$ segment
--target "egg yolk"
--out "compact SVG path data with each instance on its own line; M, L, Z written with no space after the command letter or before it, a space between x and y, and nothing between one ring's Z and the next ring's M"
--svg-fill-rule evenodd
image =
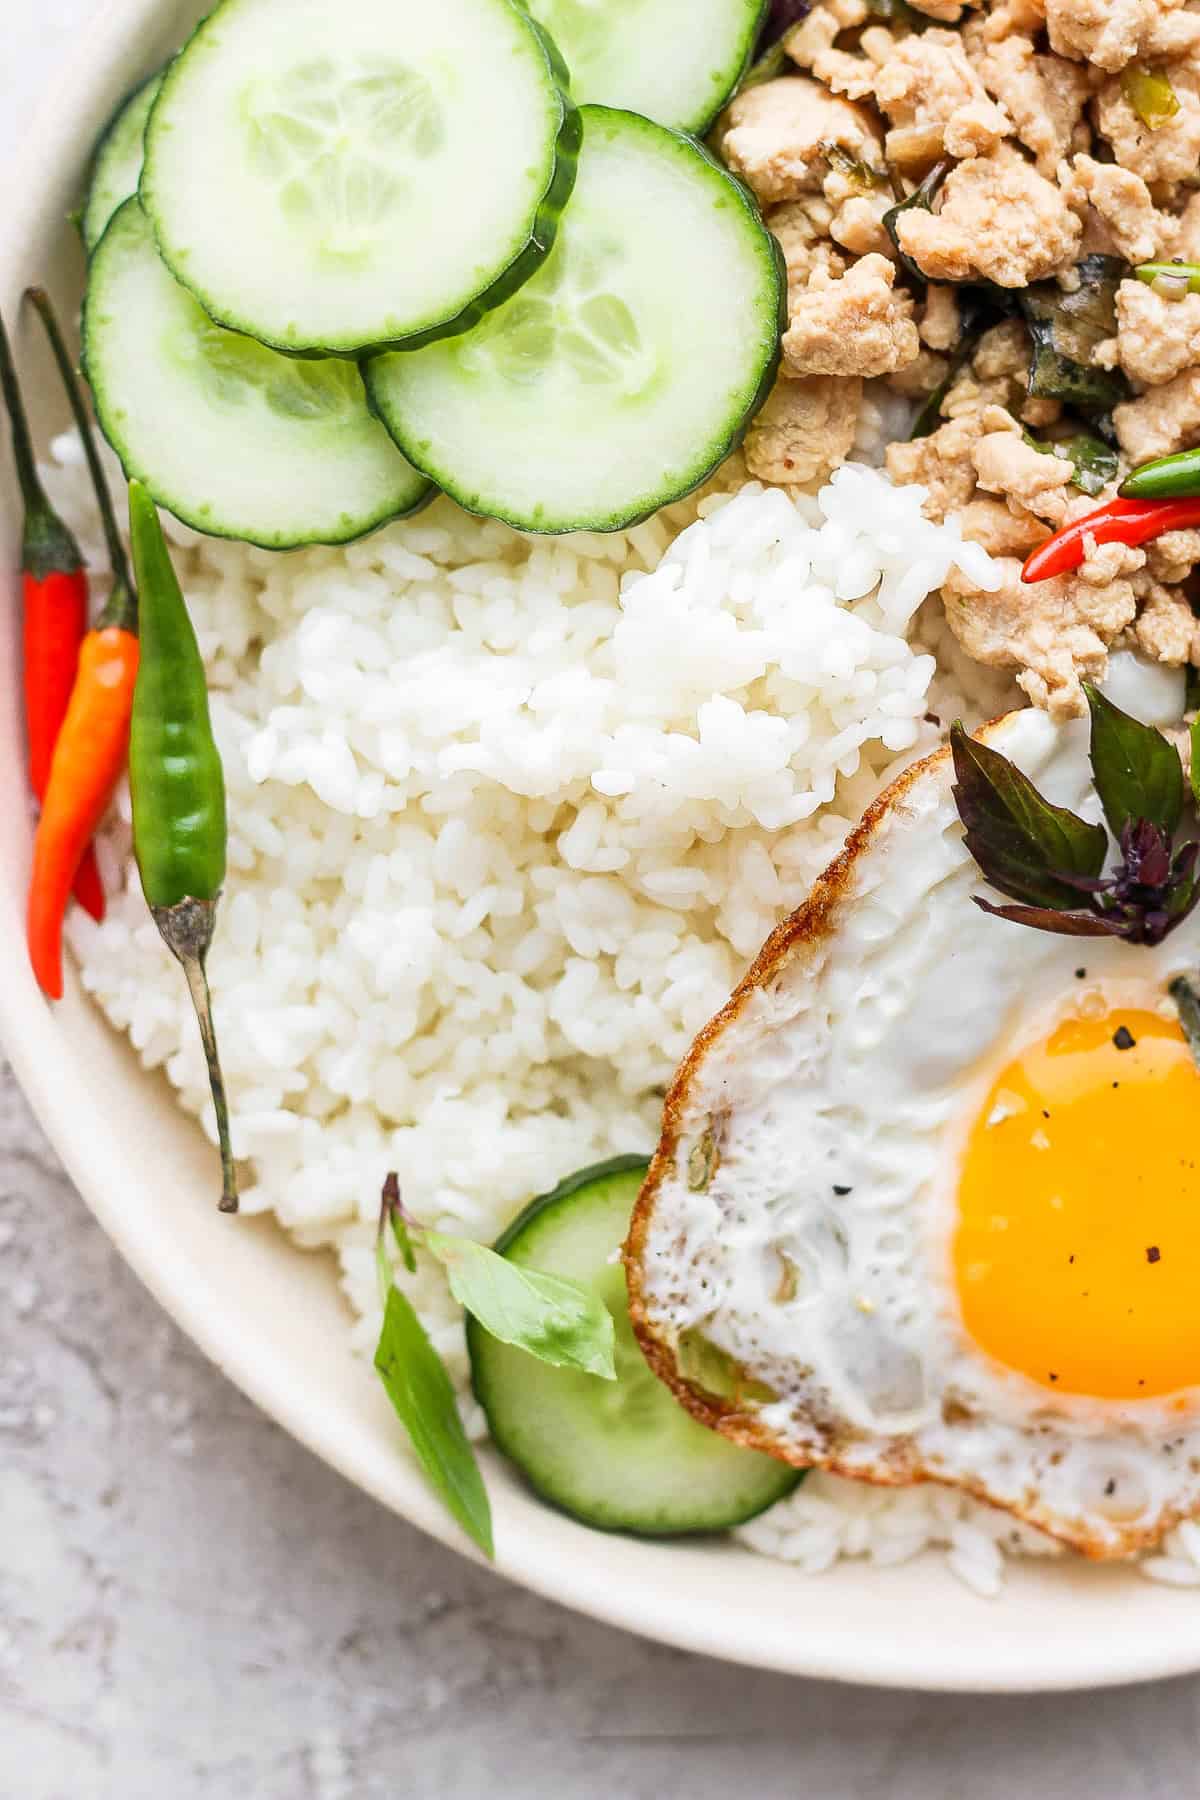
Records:
M960 1176L954 1258L956 1284L965 1326L975 1343L992 1357L1056 1392L1124 1399L1149 1398L1200 1385L1200 1076L1177 1023L1151 1012L1129 1009L1097 1019L1071 1018L1004 1068L973 1127Z

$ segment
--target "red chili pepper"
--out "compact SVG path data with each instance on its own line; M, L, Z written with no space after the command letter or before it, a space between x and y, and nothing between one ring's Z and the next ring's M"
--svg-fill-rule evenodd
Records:
M7 335L0 318L0 387L10 416L13 453L25 511L21 560L23 611L23 683L32 791L39 802L44 798L54 748L66 714L76 674L80 644L87 629L89 589L84 560L74 537L52 508L37 473L26 416ZM89 844L79 867L75 883L76 897L96 921L104 918L105 900L94 852Z
M1115 498L1058 531L1030 554L1022 569L1021 581L1029 583L1050 579L1078 568L1085 559L1085 537L1090 536L1099 544L1118 542L1134 548L1168 532L1200 526L1200 497L1173 500L1147 501Z

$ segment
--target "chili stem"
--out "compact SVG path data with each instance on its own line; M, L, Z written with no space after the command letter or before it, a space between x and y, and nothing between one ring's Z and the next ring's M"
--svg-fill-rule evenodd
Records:
M98 622L98 629L108 625L136 633L136 598L123 543L117 526L110 488L98 452L93 427L81 394L78 379L49 296L43 288L29 288L26 297L38 313L48 338L81 440L96 496L108 552L113 583L113 590Z
M16 373L14 358L4 323L0 317L0 386L10 418L14 459L23 502L30 513L51 512L50 504L37 471L27 416Z
M219 1058L210 991L205 966L215 924L216 902L188 898L171 907L152 907L152 914L161 936L182 967L194 1005L207 1064L219 1140L224 1188L218 1210L231 1215L239 1210L238 1184L231 1140L227 1099Z
M38 475L30 430L10 343L4 323L0 317L0 389L9 415L14 460L25 513L22 552L22 570L40 582L55 573L73 573L84 569L84 559L72 534L54 510Z

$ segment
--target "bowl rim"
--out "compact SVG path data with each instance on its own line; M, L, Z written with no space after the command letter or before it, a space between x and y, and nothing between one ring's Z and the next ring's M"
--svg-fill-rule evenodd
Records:
M819 1581L733 1545L647 1545L588 1532L531 1501L489 1455L488 1478L497 1512L497 1573L584 1614L686 1650L784 1673L908 1689L967 1692L1028 1692L1106 1686L1200 1670L1200 1608L1128 1571L1034 1563L1011 1568L1008 1594L998 1602L983 1601L961 1589L938 1557L881 1572L845 1561ZM75 1035L90 1004L75 996L58 1019L39 997L24 966L19 914L5 905L5 928L16 926L15 969L0 986L0 1037L33 1110L92 1214L164 1309L234 1383L302 1444L384 1505L459 1552L471 1555L391 1433L368 1421L350 1427L315 1415L302 1380L262 1355L262 1342L222 1311L215 1271L197 1271L158 1212L127 1204L136 1162L102 1114L100 1099L60 1078L66 1032ZM12 298L20 266L62 213L46 210L45 185L56 194L84 164L95 126L144 67L146 47L169 13L198 12L199 0L106 0L92 16L0 178L0 301ZM116 1058L117 1035L103 1028Z

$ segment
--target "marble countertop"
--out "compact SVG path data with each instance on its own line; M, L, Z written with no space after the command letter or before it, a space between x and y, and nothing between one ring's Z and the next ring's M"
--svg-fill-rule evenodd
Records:
M1173 1800L1194 1790L1200 1731L1200 1680L1100 1694L1007 1699L916 1696L841 1688L737 1670L641 1642L567 1613L465 1563L386 1514L267 1422L182 1337L116 1256L77 1198L6 1070L0 1073L0 1798L10 1800L360 1800L408 1793L437 1800L485 1796L722 1800L731 1792L841 1800L1010 1800L1014 1792L1075 1800ZM72 29L94 9L94 0L5 0L0 86L0 158L18 134Z

